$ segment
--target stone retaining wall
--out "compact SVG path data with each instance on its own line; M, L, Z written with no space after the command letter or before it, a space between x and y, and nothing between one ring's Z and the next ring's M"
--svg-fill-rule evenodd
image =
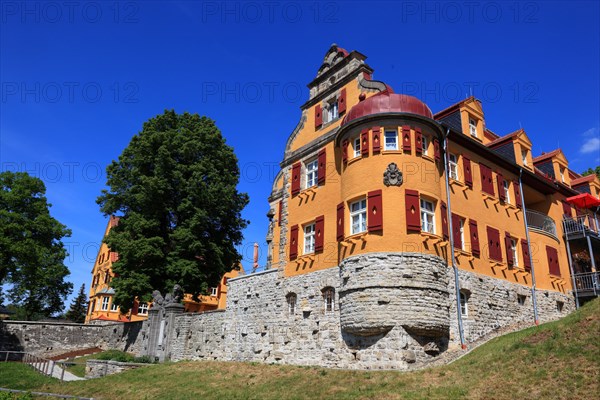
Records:
M86 363L85 378L89 379L92 378L99 378L108 375L116 374L128 370L135 369L150 365L146 363L130 363L107 360L87 360Z

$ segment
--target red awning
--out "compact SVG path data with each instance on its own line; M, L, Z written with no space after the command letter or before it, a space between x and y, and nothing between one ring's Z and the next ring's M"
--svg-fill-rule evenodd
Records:
M580 208L589 209L594 208L600 206L600 200L588 193L583 193L578 195L570 197L566 199L567 202L576 206Z

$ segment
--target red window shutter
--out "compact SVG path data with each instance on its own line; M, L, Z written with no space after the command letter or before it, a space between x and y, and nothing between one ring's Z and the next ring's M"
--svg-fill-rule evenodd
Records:
M549 269L549 273L552 275L557 276L561 276L558 261L558 254L556 249L550 246L546 246L547 256Z
M315 221L315 252L322 252L324 248L324 216L322 215L318 217L317 217Z
M346 112L346 88L342 89L338 98L338 112L340 115Z
M318 177L318 185L323 185L325 184L326 174L326 149L324 148L319 151L318 156L318 169L317 173Z
M439 161L441 158L440 147L439 140L437 139L433 139L434 151L434 156L436 161Z
M518 208L522 208L522 201L521 197L520 186L518 181L513 181L513 185L515 198L516 204Z
M448 224L447 213L447 207L446 203L442 201L441 203L442 225L443 238L448 240L449 236Z
M282 203L281 199L278 203L278 226L281 226L282 216Z
M419 192L414 190L406 189L405 192L405 200L406 218L407 230L421 232L420 209L420 203Z
M509 232L505 232L505 245L507 257L507 263L511 268L514 264L514 262L512 250L512 238Z
M564 201L562 201L563 207L563 215L568 217L572 218L572 210L571 205Z
M301 164L302 163L298 162L293 165L292 170L292 177L291 188L292 196L296 195L300 192Z
M378 126L376 126L372 128L372 148L373 154L378 153L381 151L381 128Z
M315 108L315 129L319 129L322 125L323 121L322 110L322 108L320 104L317 104Z
M336 229L336 235L337 241L342 241L344 238L344 227L345 229L344 218L345 213L344 208L344 203L343 202L339 204L338 204L337 208Z
M349 141L346 139L342 141L342 160L344 164L347 163L348 157L348 151Z
M406 126L402 126L402 145L403 151L408 152L412 151L411 150L411 142L410 127L405 125Z
M415 129L415 154L421 155L423 150L422 135L421 128L417 127Z
M139 306L139 302L136 300L134 300L131 312L131 315L137 315L138 313Z
M460 216L457 215L453 213L451 214L452 222L452 228L453 234L454 248L461 249L462 249L462 241L460 229L460 224L461 220Z
M463 171L464 175L465 183L470 189L471 187L472 189L473 185L471 166L471 162L469 158L467 156L463 155Z
M298 225L295 225L291 227L290 234L290 245L289 250L290 260L293 260L297 258L298 252Z
M523 258L523 263L526 271L530 271L531 270L531 266L530 253L528 242L522 238L521 243Z
M471 219L469 221L469 231L471 246L471 251L473 255L479 256L480 254L480 248L477 223L475 220Z
M497 261L502 261L502 255L500 245L500 238L499 231L495 229L488 226L487 229L489 253L490 258Z
M364 156L368 156L369 152L369 130L365 129L361 131L361 155Z
M370 232L383 230L383 219L382 196L382 190L381 189L369 192L367 196L367 205L368 213L367 217L368 231Z
M118 260L118 253L114 252L110 252L110 261L113 262L117 262Z
M480 169L482 185L482 191L483 191L493 196L494 194L492 174L492 172L490 168L483 164L480 164Z
M498 192L498 196L501 201L505 201L506 199L504 189L504 178L502 174L498 173L497 174L497 182Z

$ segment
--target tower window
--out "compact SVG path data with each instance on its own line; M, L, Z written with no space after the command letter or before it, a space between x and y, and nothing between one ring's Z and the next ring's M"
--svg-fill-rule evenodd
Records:
M435 235L435 222L434 224L435 218L434 207L433 203L425 199L421 199L420 202L421 215L422 227L422 231L430 233Z
M366 198L358 201L351 204L350 207L351 231L351 234L355 234L360 233L366 231Z
M312 187L317 185L318 173L318 161L317 159L313 159L306 163L306 188Z
M385 150L398 150L398 136L396 131L394 130L388 130L390 131L385 131Z
M325 312L333 312L334 310L335 293L333 288L332 287L328 287L323 290Z
M358 137L354 139L353 143L354 157L360 157L361 155L361 141L360 137Z

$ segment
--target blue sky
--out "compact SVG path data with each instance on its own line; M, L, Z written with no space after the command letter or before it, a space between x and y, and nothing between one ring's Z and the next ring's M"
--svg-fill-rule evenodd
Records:
M375 70L374 78L389 83L395 90L421 98L436 112L472 94L482 100L488 128L502 136L523 126L534 144L534 156L561 146L575 172L600 164L600 9L598 1L461 2L326 2L118 1L67 2L7 1L0 2L0 170L26 171L45 180L52 215L74 231L65 241L70 253L67 262L76 291L83 282L89 288L90 272L107 221L94 201L106 183L105 167L117 157L146 120L170 108L212 117L239 158L242 174L239 189L251 195L243 216L252 222L245 231L244 266L251 269L252 242L261 244L261 266L266 260L265 246L267 199L288 137L300 118L299 106L309 98L306 84L313 79L331 43L362 52Z

